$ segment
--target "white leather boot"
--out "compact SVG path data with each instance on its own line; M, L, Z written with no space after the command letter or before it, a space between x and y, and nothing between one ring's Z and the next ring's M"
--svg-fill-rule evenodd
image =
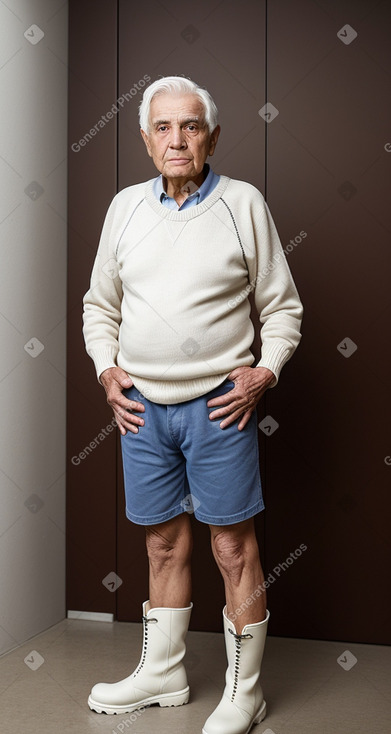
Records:
M129 713L139 708L157 703L161 706L177 706L187 703L189 699L189 688L185 669L182 661L185 654L185 636L188 629L192 605L186 608L170 608L162 607L150 609L149 601L143 603L143 648L139 664L134 672L123 680L116 683L98 683L93 687L88 700L89 707L98 713L115 714Z
M253 725L261 722L266 717L266 704L260 682L260 673L270 612L266 611L266 619L262 622L246 625L243 629L241 635L236 633L235 625L227 618L225 606L223 612L225 641L228 661L228 667L226 673L226 683L222 698L216 709L207 720L202 731L203 734L248 734Z

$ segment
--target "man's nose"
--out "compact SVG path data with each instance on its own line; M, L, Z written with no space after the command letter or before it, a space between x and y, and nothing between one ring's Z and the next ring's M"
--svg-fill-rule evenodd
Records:
M172 126L171 130L170 143L170 147L176 149L185 147L185 136L183 131L180 126Z

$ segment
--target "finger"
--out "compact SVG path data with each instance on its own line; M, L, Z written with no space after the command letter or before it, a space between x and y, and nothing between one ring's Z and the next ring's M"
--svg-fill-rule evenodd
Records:
M126 419L121 415L116 412L114 413L118 427L122 435L125 435L128 430L133 433L138 433L139 429L138 429L137 425Z
M127 407L131 410L135 412L145 412L145 407L143 403L131 400L127 400L126 402L128 403Z
M114 411L120 418L121 422L124 427L129 428L133 426L143 426L145 422L144 419L132 412L118 405L111 405Z
M214 420L226 415L230 414L233 410L237 409L238 407L236 403L233 403L229 405L218 409L213 411L209 414L209 418L210 420Z
M240 371L242 368L238 367L240 368L236 368L233 370L228 374L226 379L232 381L234 381L237 376L240 375Z
M233 381L241 376L250 370L252 370L253 369L246 365L242 365L242 366L236 368L230 372L226 379L231 380Z
M120 418L122 425L128 428L132 425L144 426L144 419L128 410L126 410L119 406L111 405L113 410Z
M117 393L113 395L111 394L108 395L108 401L114 411L118 408L122 408L124 410L128 410L136 413L141 412L141 413L145 412L145 406L140 402L135 401L125 398L122 393L118 394Z
M133 383L131 379L127 375L126 377L118 380L119 383L122 388L124 388L128 389L133 386Z
M116 368L114 372L112 373L111 378L119 385L123 387L129 388L129 387L133 386L133 382L126 372L120 368Z
M120 398L110 401L108 401L113 410L121 417L122 422L126 425L130 422L142 426L144 425L144 419L142 415L138 415L139 412L143 413L145 412L145 408L143 404L133 400L127 400L122 395Z
M106 392L108 402L113 403L117 403L127 407L138 412L144 412L145 408L143 403L135 400L130 399L125 396L123 391L125 388L121 386L119 382L116 381L110 385Z
M223 395L216 397L207 401L207 407L213 407L221 405L226 405L231 402L235 399L235 396L230 397L234 390L235 389L233 389Z
M123 426L120 418L118 414L114 411L113 411L117 426L120 431L121 435L125 435L126 434L126 430L124 426Z
M240 431L244 429L250 419L251 416L253 411L252 410L248 410L243 416L238 425L238 430Z
M144 412L145 410L144 404L141 402L126 398L121 388L119 387L111 387L107 392L107 402L112 406L119 405L126 409L127 408L136 412Z
M126 372L120 368L117 369L121 370L121 371L115 374L115 379L124 387L129 387L133 386L133 382L132 380Z
M121 435L126 435L127 431L122 425L117 417L116 418L117 425L120 431Z
M225 418L224 419L224 420L220 422L220 428L223 429L227 427L233 423L238 419L242 417L243 413L243 409L238 409Z

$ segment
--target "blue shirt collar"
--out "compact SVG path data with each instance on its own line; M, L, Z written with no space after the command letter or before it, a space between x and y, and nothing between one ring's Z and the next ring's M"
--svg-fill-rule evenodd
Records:
M204 168L206 175L204 180L200 187L190 194L180 208L184 207L184 205L196 205L205 199L218 183L220 177L214 173L209 164L205 163ZM161 203L177 209L178 206L175 200L167 195L164 189L163 182L163 177L162 174L156 178L154 184L154 193Z

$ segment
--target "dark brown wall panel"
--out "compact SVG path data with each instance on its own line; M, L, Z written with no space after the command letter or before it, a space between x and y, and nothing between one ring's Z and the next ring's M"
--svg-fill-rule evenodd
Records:
M384 460L389 452L390 374L389 322L390 308L390 210L384 193L390 190L388 154L384 147L389 138L389 88L390 57L384 54L390 26L390 11L388 3L278 1L268 4L268 97L280 112L267 128L267 197L283 242L287 243L304 229L308 236L293 246L287 257L305 305L302 344L291 364L285 368L279 388L267 395L267 409L281 426L267 442L267 466L266 569L271 572L304 542L308 550L288 568L281 568L270 589L271 633L295 636L373 642L389 642L390 596L382 575L390 560L388 519L390 471ZM345 45L336 33L348 23L358 35ZM358 347L348 358L337 347L348 337Z
M68 331L67 386L67 608L83 611L115 612L115 596L102 583L102 579L116 567L116 516L115 493L116 461L115 433L111 433L84 458L79 458L82 452L112 420L111 412L106 404L103 389L97 383L92 361L86 356L81 330L81 300L88 287L92 267L106 210L116 191L116 120L107 121L91 139L85 136L110 108L116 98L117 56L117 22L116 3L88 0L82 2L70 2L69 87L69 181Z

